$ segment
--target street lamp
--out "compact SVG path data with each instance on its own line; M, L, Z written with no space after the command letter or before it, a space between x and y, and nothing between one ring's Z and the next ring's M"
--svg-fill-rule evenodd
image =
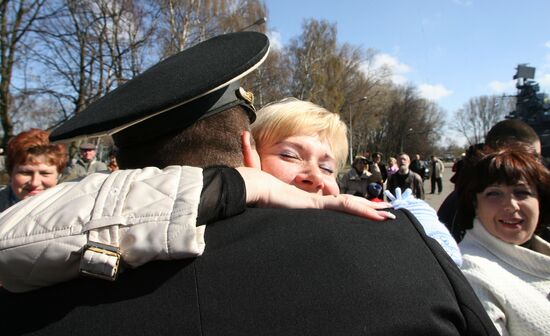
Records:
M365 96L360 99L354 102L350 103L348 107L349 111L349 130L350 134L349 141L349 152L350 164L353 164L353 134L352 115L352 111L351 106L361 102L367 100L367 96Z
M410 135L414 134L419 135L428 134L432 131L430 130L418 131L414 131L414 129L413 128L409 128L408 131L403 134L401 134L400 139L400 153L404 152L403 151L403 144L405 139Z
M409 128L407 132L405 134L401 134L400 141L400 150L399 154L402 153L403 153L403 146L404 138L408 136L408 135L413 133L413 128Z
M254 26L258 26L267 22L267 18L265 17L261 17L253 23L245 27L238 30L239 32L244 31Z

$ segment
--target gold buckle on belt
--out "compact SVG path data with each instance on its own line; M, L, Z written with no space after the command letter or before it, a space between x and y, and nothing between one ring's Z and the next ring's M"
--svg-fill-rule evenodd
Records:
M119 271L120 261L121 256L118 247L113 246L105 244L94 242L88 242L84 248L82 254L80 266L80 273L86 276L98 278L111 281L115 281L117 277ZM116 258L116 262L112 269L113 270L112 275L108 275L103 273L99 273L95 271L88 269L87 265L84 262L84 256L87 250L96 253L102 254Z

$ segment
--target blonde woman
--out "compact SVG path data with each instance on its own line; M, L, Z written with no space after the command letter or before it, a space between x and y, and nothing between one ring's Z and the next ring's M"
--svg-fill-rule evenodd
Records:
M313 103L290 98L271 104L257 112L257 118L251 131L256 141L257 155L244 155L244 163L247 168L238 168L245 181L247 202L259 197L265 197L260 202L254 201L255 204L273 207L303 207L307 202L313 208L323 207L320 203L308 201L302 194L292 190L281 190L281 186L268 179L269 174L261 175L259 168L280 180L295 187L320 196L339 194L336 178L338 171L345 161L347 150L346 126L337 115ZM85 240L84 234L69 250L60 244L54 244L55 240L62 240L73 233L69 230L64 233L56 233L55 237L41 243L64 250L51 259L47 255L39 260L25 259L20 263L28 263L30 268L36 268L36 264L40 264L41 269L58 270L46 273L34 272L20 283L11 273L14 269L0 269L0 283L7 276L11 277L8 289L23 291L68 280L78 275L78 263L65 264L70 257L66 254L78 255ZM123 262L132 267L137 267L152 260L165 259L173 254L164 246L154 246L148 242L144 242L137 248L130 246L121 246ZM347 205L342 204L341 210L377 220L395 218L390 212L375 210L390 207L389 203L376 203L363 199L360 204L355 204L353 200L346 201ZM193 242L193 253L178 254L178 258L200 254L204 248L204 242ZM256 154L249 133L244 132L243 146L250 145L242 151ZM4 255L8 261L11 253L23 255L29 246L15 246ZM89 202L94 203L99 199L101 184L96 182L97 186L83 186L88 194L90 188L96 188L95 201L92 196ZM72 224L65 226L78 226L84 220L75 212ZM147 168L142 171L146 175L156 174L161 175L164 171L152 172L152 168ZM49 208L72 206L58 201ZM145 228L147 235L153 235L152 231L158 229L154 226ZM110 190L101 190L109 195ZM328 201L337 200L331 196ZM86 209L81 203L79 209ZM52 194L49 199L57 199Z
M338 172L345 162L348 149L345 124L341 121L338 115L310 102L289 98L268 105L257 112L257 118L251 130L258 156L244 156L245 165L249 167L260 167L265 172L286 183L308 192L320 195L338 195L339 191L336 178ZM124 251L122 255L128 265L135 267L169 254L167 250L159 253L145 243L138 249ZM270 188L269 180L253 176L256 169L243 170L239 168L245 179L248 199L249 195L249 186L261 184L265 188ZM41 284L46 277L48 284L69 280L72 273L75 277L77 272L53 272L49 274L33 274L40 277ZM393 214L383 211L365 211L363 207L354 213L379 220L395 218ZM391 205L384 203L371 202L364 199L361 206L373 209L382 209ZM294 196L286 191L287 204L277 200L271 200L270 206L278 206L277 201L284 207L290 207ZM241 142L245 144L254 143L249 139ZM52 262L43 258L40 262ZM251 147L244 151L253 151ZM20 248L17 253L22 253Z
M278 102L270 104L259 110L257 120L252 125L252 133L261 162L261 169L283 181L309 192L320 193L324 195L338 195L339 191L336 179L338 173L345 163L348 149L347 136L347 128L337 115L316 104L292 98L287 98Z

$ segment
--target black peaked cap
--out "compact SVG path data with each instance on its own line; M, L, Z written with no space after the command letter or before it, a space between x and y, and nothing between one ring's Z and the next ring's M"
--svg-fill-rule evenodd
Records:
M95 136L115 133L130 126L141 123L145 120L152 120L168 111L179 116L169 118L173 124L176 120L181 125L189 125L202 116L215 114L224 110L220 105L229 106L232 100L242 105L248 105L253 112L251 102L237 94L223 94L230 86L233 90L236 81L253 70L266 59L269 48L269 40L265 34L254 32L237 32L214 37L181 52L155 65L90 105L80 113L54 129L50 136L51 141L65 140L88 136ZM149 128L148 132L164 132L157 121L155 128ZM191 101L194 111L188 118L186 113L189 109L185 108ZM222 96L224 100L221 104L218 99ZM197 118L197 113L201 115Z

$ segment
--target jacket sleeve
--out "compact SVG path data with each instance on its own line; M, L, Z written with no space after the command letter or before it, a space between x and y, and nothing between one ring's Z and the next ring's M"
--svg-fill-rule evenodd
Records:
M417 188L418 192L417 198L422 199L426 198L425 197L425 193L424 186L422 179L419 175L415 175L415 183L417 184Z
M69 280L78 276L84 247L93 242L116 247L125 262L133 268L152 260L165 259L177 259L200 255L204 249L204 226L196 222L203 183L202 168L171 166L162 170L155 168L117 171L111 174L93 174L79 182L64 183L19 203L2 213L0 217L0 284L10 291L21 292ZM87 260L101 264L101 260Z

